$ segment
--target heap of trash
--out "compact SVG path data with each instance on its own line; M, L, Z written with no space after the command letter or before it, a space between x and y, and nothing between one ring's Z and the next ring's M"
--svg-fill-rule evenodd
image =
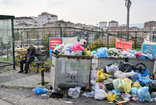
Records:
M135 50L131 50L127 49L127 51L121 51L121 49L111 48L107 49L105 46L105 48L103 47L96 49L98 50L92 51L86 49L82 46L81 45L79 42L77 42L73 45L72 43L65 44L67 45L61 44L59 46L55 47L55 48L52 53L54 53L56 55L62 55L77 56L87 56L102 57L106 57L121 58L132 58L147 59L155 60L156 58L156 56L152 54L148 53L144 54Z
M89 97L93 97L94 99L101 100L107 99L110 102L119 102L124 101L122 102L135 101L139 102L148 101L148 102L155 101L156 103L156 84L150 79L149 72L148 68L141 72L136 72L130 64L126 63L126 67L125 64L120 64L114 63L113 65L107 66L103 69L99 70L92 70L91 75L91 82L90 80L91 86L91 92L84 92L83 96Z

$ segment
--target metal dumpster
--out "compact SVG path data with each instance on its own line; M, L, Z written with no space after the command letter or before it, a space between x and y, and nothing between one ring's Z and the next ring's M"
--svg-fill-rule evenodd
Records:
M92 66L93 70L100 70L109 64L116 63L120 64L118 63L123 62L124 62L126 58L96 58L92 59ZM135 67L138 63L142 63L146 65L145 66L149 69L151 75L153 73L154 67L154 61L153 60L145 59L132 58L128 58L129 62L133 64L134 64Z
M90 78L91 72L92 58L94 57L88 57L72 56L68 56L60 55L62 56L57 56L53 54L52 55L51 68L51 72L50 76L51 78L51 82L50 82L53 89L64 88L70 88L78 86L84 88L89 89L90 85Z

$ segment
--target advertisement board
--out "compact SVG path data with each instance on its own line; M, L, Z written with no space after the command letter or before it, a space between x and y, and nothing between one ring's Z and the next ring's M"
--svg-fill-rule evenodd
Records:
M132 41L124 41L117 38L116 39L116 49L121 49L123 51L127 50L127 49L131 50L132 48Z

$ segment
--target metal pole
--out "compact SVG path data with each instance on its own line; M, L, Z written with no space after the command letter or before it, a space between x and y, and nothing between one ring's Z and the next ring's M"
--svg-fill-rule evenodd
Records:
M154 31L153 34L153 43L154 41L154 37L155 39L154 35Z
M137 36L137 32L135 32L135 50L136 48L136 42Z
M109 48L109 34L108 32L107 39L107 48Z
M13 50L12 48L13 52L13 68L15 71L15 56L14 43L14 28L13 19L11 19L12 31L12 44Z
M62 38L62 26L60 29L60 34Z
M127 8L127 41L129 41L129 14L130 10L131 2L130 0L125 0L125 5Z
M117 37L119 38L119 30L117 33Z

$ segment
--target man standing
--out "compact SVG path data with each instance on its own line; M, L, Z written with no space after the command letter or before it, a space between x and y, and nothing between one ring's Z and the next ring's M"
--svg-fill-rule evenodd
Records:
M34 61L34 56L36 56L36 52L35 47L33 47L32 43L29 48L28 50L27 48L27 53L25 54L24 59L20 61L20 69L19 73L23 73L23 65L25 62L25 74L28 73L29 65L30 63Z

